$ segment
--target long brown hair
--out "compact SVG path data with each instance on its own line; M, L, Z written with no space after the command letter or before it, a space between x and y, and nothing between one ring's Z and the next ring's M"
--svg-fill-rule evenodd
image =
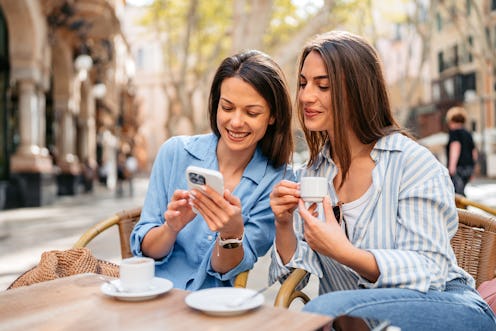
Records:
M350 144L343 123L348 122L352 130L363 144L370 144L393 132L399 132L409 135L393 118L380 60L374 48L364 39L348 32L340 31L332 31L323 34L317 35L307 43L302 52L299 61L298 77L299 77L305 60L308 54L314 51L319 53L325 64L330 85L331 101L331 110L333 118L333 131L335 135L335 144L330 143L330 153L341 166L341 178L343 183L349 170L351 159ZM318 155L329 138L327 131L311 131L305 128L303 111L302 106L297 98L298 112L298 117L308 145L310 156L308 166L313 165L317 160ZM298 87L297 96L300 88Z
M274 167L278 167L291 161L294 141L293 141L291 124L292 110L292 104L285 75L280 67L265 53L255 50L249 50L229 57L223 60L214 77L210 91L208 111L211 129L218 137L220 134L216 120L222 82L226 79L232 77L238 77L253 87L266 101L269 106L271 115L275 119L274 124L269 125L265 134L258 144L262 152L270 161Z

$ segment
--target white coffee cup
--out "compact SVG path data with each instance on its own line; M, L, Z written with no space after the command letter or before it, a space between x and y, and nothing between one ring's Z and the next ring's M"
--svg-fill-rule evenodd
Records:
M120 265L120 284L122 289L129 292L138 292L145 291L150 288L155 275L155 263L154 259L147 257L130 257L132 258L123 259Z
M300 180L300 194L302 199L306 202L322 202L324 197L328 194L328 181L326 177L302 177Z

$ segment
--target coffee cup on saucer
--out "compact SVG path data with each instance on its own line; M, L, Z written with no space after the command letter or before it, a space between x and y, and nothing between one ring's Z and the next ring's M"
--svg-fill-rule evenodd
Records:
M154 259L147 257L130 257L122 260L119 271L120 273L120 286L124 291L131 292L141 292L149 289L155 276L155 263Z
M328 193L328 181L326 177L302 177L300 180L300 195L302 199L306 202L318 202L316 203L322 202L324 198Z

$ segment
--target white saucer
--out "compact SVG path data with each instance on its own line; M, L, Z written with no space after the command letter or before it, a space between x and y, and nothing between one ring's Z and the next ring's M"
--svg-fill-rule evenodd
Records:
M107 283L102 284L100 288L102 292L106 295L117 298L117 299L127 301L141 301L151 299L163 293L167 292L173 288L173 284L170 280L163 278L155 277L150 285L149 289L139 292L118 292L115 287ZM118 279L110 281L120 289L120 280Z
M209 315L220 316L228 316L240 314L260 306L264 303L264 296L260 294L248 299L244 302L241 301L243 297L249 297L255 294L255 290L243 288L222 287L218 288L212 288L196 291L188 295L185 299L186 304L190 307L201 311ZM238 306L231 306L228 305L236 302L243 302Z

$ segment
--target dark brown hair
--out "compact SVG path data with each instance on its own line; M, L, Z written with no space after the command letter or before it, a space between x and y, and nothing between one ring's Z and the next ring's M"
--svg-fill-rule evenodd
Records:
M223 60L218 69L214 77L210 91L208 111L211 129L219 138L220 134L216 120L220 96L221 84L225 79L233 77L238 77L253 87L266 101L269 106L271 115L275 120L273 124L269 125L265 134L258 144L264 156L266 156L274 167L278 167L291 161L293 150L293 141L291 124L292 110L292 104L288 89L287 82L283 72L276 62L264 53L254 50L249 50L229 57Z
M374 48L364 39L356 35L342 31L333 31L317 35L304 47L299 60L298 78L308 53L317 52L324 61L329 79L331 98L331 110L333 118L333 130L335 134L335 145L330 144L330 150L332 157L336 159L342 168L341 177L343 183L351 165L351 155L345 127L343 123L347 121L358 138L364 144L369 144L375 142L380 138L394 132L401 132L408 135L393 118L380 60ZM310 154L308 166L313 165L316 161L319 153L328 139L327 131L314 132L305 128L303 110L297 99L298 111L298 117L308 145Z

